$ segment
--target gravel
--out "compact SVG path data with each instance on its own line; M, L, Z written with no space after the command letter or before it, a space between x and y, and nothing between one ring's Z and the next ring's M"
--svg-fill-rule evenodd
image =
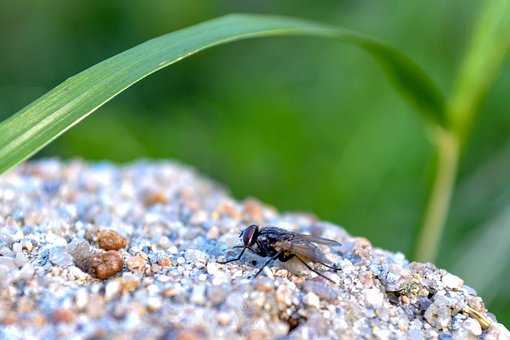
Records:
M0 339L110 338L121 339L288 339L335 338L346 339L369 338L392 339L455 338L510 339L510 332L487 311L481 298L458 277L432 265L410 262L401 254L374 248L366 238L350 236L342 227L320 221L310 214L280 213L254 199L236 201L218 185L198 175L190 168L172 162L140 162L122 167L106 163L88 164L76 161L65 163L53 159L25 164L0 177ZM246 253L242 261L222 264L216 262L238 254L239 231L251 223L273 226L338 240L343 246L334 248L322 248L327 257L343 269L338 272L324 272L334 283L330 282L292 261L267 267L257 279L250 278L265 259Z

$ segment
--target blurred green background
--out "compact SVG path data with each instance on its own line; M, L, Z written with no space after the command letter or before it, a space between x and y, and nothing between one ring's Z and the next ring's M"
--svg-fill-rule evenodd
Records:
M159 72L121 95L40 153L39 157L56 156L125 162L140 158L173 158L191 165L230 188L237 198L254 196L281 209L313 212L321 218L343 225L350 233L367 237L377 246L403 252L411 258L415 237L421 222L434 169L434 153L419 117L402 99L385 77L379 66L363 51L331 41L307 38L276 38L241 42L209 50ZM445 93L449 93L480 8L477 0L367 1L308 1L302 0L188 1L90 1L16 1L0 0L0 118L5 118L70 76L106 58L148 39L211 18L233 12L269 13L296 16L352 28L379 37L408 54L434 78ZM510 320L509 260L510 220L510 125L509 107L510 75L507 61L483 104L460 165L460 171L438 265L460 275L483 296L499 319L508 324Z

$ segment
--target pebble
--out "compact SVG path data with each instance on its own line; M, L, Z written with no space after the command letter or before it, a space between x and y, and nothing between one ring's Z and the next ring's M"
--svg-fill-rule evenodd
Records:
M126 260L126 264L129 270L135 273L144 274L147 263L146 260L142 257L138 255L134 256L129 256Z
M127 240L115 231L113 230L100 230L97 234L97 240L99 247L105 250L119 250L127 246Z
M205 304L206 300L205 291L206 293L206 286L202 284L198 284L200 285L197 285L192 288L192 292L190 298L190 302L195 303L193 304L201 305Z
M49 249L49 261L53 264L64 268L73 265L73 260L72 256L68 253L66 247L62 246L57 246Z
M19 270L18 275L18 279L23 280L28 280L32 278L35 272L34 266L30 263L27 263Z
M122 270L124 263L121 255L118 252L110 250L112 251L100 252L92 256L90 260L89 273L97 278L102 279L106 279L116 274Z
M320 308L320 301L319 297L315 294L311 292L310 292L305 295L303 300L306 305L311 306L318 309Z
M460 278L459 277L449 273L448 273L443 276L442 281L442 282L447 288L459 290L463 287L464 283L464 281Z
M467 318L462 324L462 327L473 335L478 337L479 336L482 334L482 329L479 323L475 320L471 318Z
M384 296L382 292L378 289L374 288L369 289L365 290L365 297L366 301L369 305L373 307L378 308L382 306L384 302Z
M119 281L117 280L109 280L105 287L105 292L104 296L106 301L112 300L118 296L121 290L121 285Z

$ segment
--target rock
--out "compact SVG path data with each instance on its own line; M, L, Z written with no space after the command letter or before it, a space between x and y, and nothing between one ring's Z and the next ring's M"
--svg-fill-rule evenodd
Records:
M462 279L430 264L410 262L400 253L393 253L376 248L365 238L351 236L339 226L319 221L309 214L279 214L275 209L253 199L238 203L216 184L199 176L191 169L169 162L143 162L122 166L100 163L89 165L73 161L64 163L55 160L27 163L0 177L0 253L0 339L22 338L47 339L63 338L232 339L373 339L433 339L480 338L488 340L509 338L508 330L489 313L475 290L463 284ZM312 264L333 282L316 275L297 261L273 262L256 278L252 277L266 260L247 251L241 260L223 264L216 261L239 255L239 232L252 222L263 226L277 226L288 230L338 240L343 246L329 247L318 245L325 255L342 269L334 272L318 264ZM114 228L129 236L129 241L118 233L108 228Z
M92 256L90 260L90 265L88 269L89 273L97 278L102 279L106 279L114 275L122 270L124 263L122 257L118 252L111 250L112 251L99 252Z
M145 259L141 256L137 255L135 256L131 256L126 259L126 264L129 270L133 272L143 274L145 271L147 263Z
M464 284L464 281L460 278L452 274L448 273L443 276L442 281L443 283L447 288L460 290Z
M120 282L117 280L110 280L106 285L105 287L105 291L104 296L106 301L112 300L113 298L117 297L120 292L121 292L121 287L122 289Z
M476 320L469 318L463 322L462 327L466 330L473 335L477 337L481 335L482 333L482 329L480 325Z
M371 306L376 308L381 307L384 302L384 296L379 290L375 288L373 288L365 290L365 297L367 304Z
M424 315L425 318L429 324L441 330L448 329L451 321L452 315L451 304L453 303L446 296L442 295L436 295L433 302L427 309Z
M305 295L303 300L305 304L306 305L319 309L320 307L320 300L318 296L312 292L310 292Z
M57 246L49 249L49 261L53 264L62 267L68 267L72 265L73 264L73 260L72 256L68 253L66 247L62 246Z
M97 234L97 240L99 247L105 250L118 250L124 248L127 244L127 240L115 231L113 230L100 230Z

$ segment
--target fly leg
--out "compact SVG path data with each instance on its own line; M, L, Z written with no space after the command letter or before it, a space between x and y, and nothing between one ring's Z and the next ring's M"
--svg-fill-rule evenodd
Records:
M331 265L326 264L322 262L318 262L321 264L326 267L335 271L339 271L342 269L338 267L335 264Z
M251 252L256 253L251 247L239 246L235 246L233 247L234 249L239 248L243 248L243 249L239 255L235 258L224 261L217 261L217 263L221 264L225 264L236 261L240 260L246 249L250 250Z
M281 253L279 252L273 256L265 262L263 266L261 267L253 277L254 278L258 276L263 270L264 268L279 257Z
M308 269L320 276L335 284L337 283L333 281L333 280L329 278L320 272L314 269L301 258L298 256L296 256L301 263L305 265Z
M217 261L217 263L221 264L225 264L236 261L240 260L242 256L247 248L248 247L243 247L243 249L237 257L235 258L223 261Z

